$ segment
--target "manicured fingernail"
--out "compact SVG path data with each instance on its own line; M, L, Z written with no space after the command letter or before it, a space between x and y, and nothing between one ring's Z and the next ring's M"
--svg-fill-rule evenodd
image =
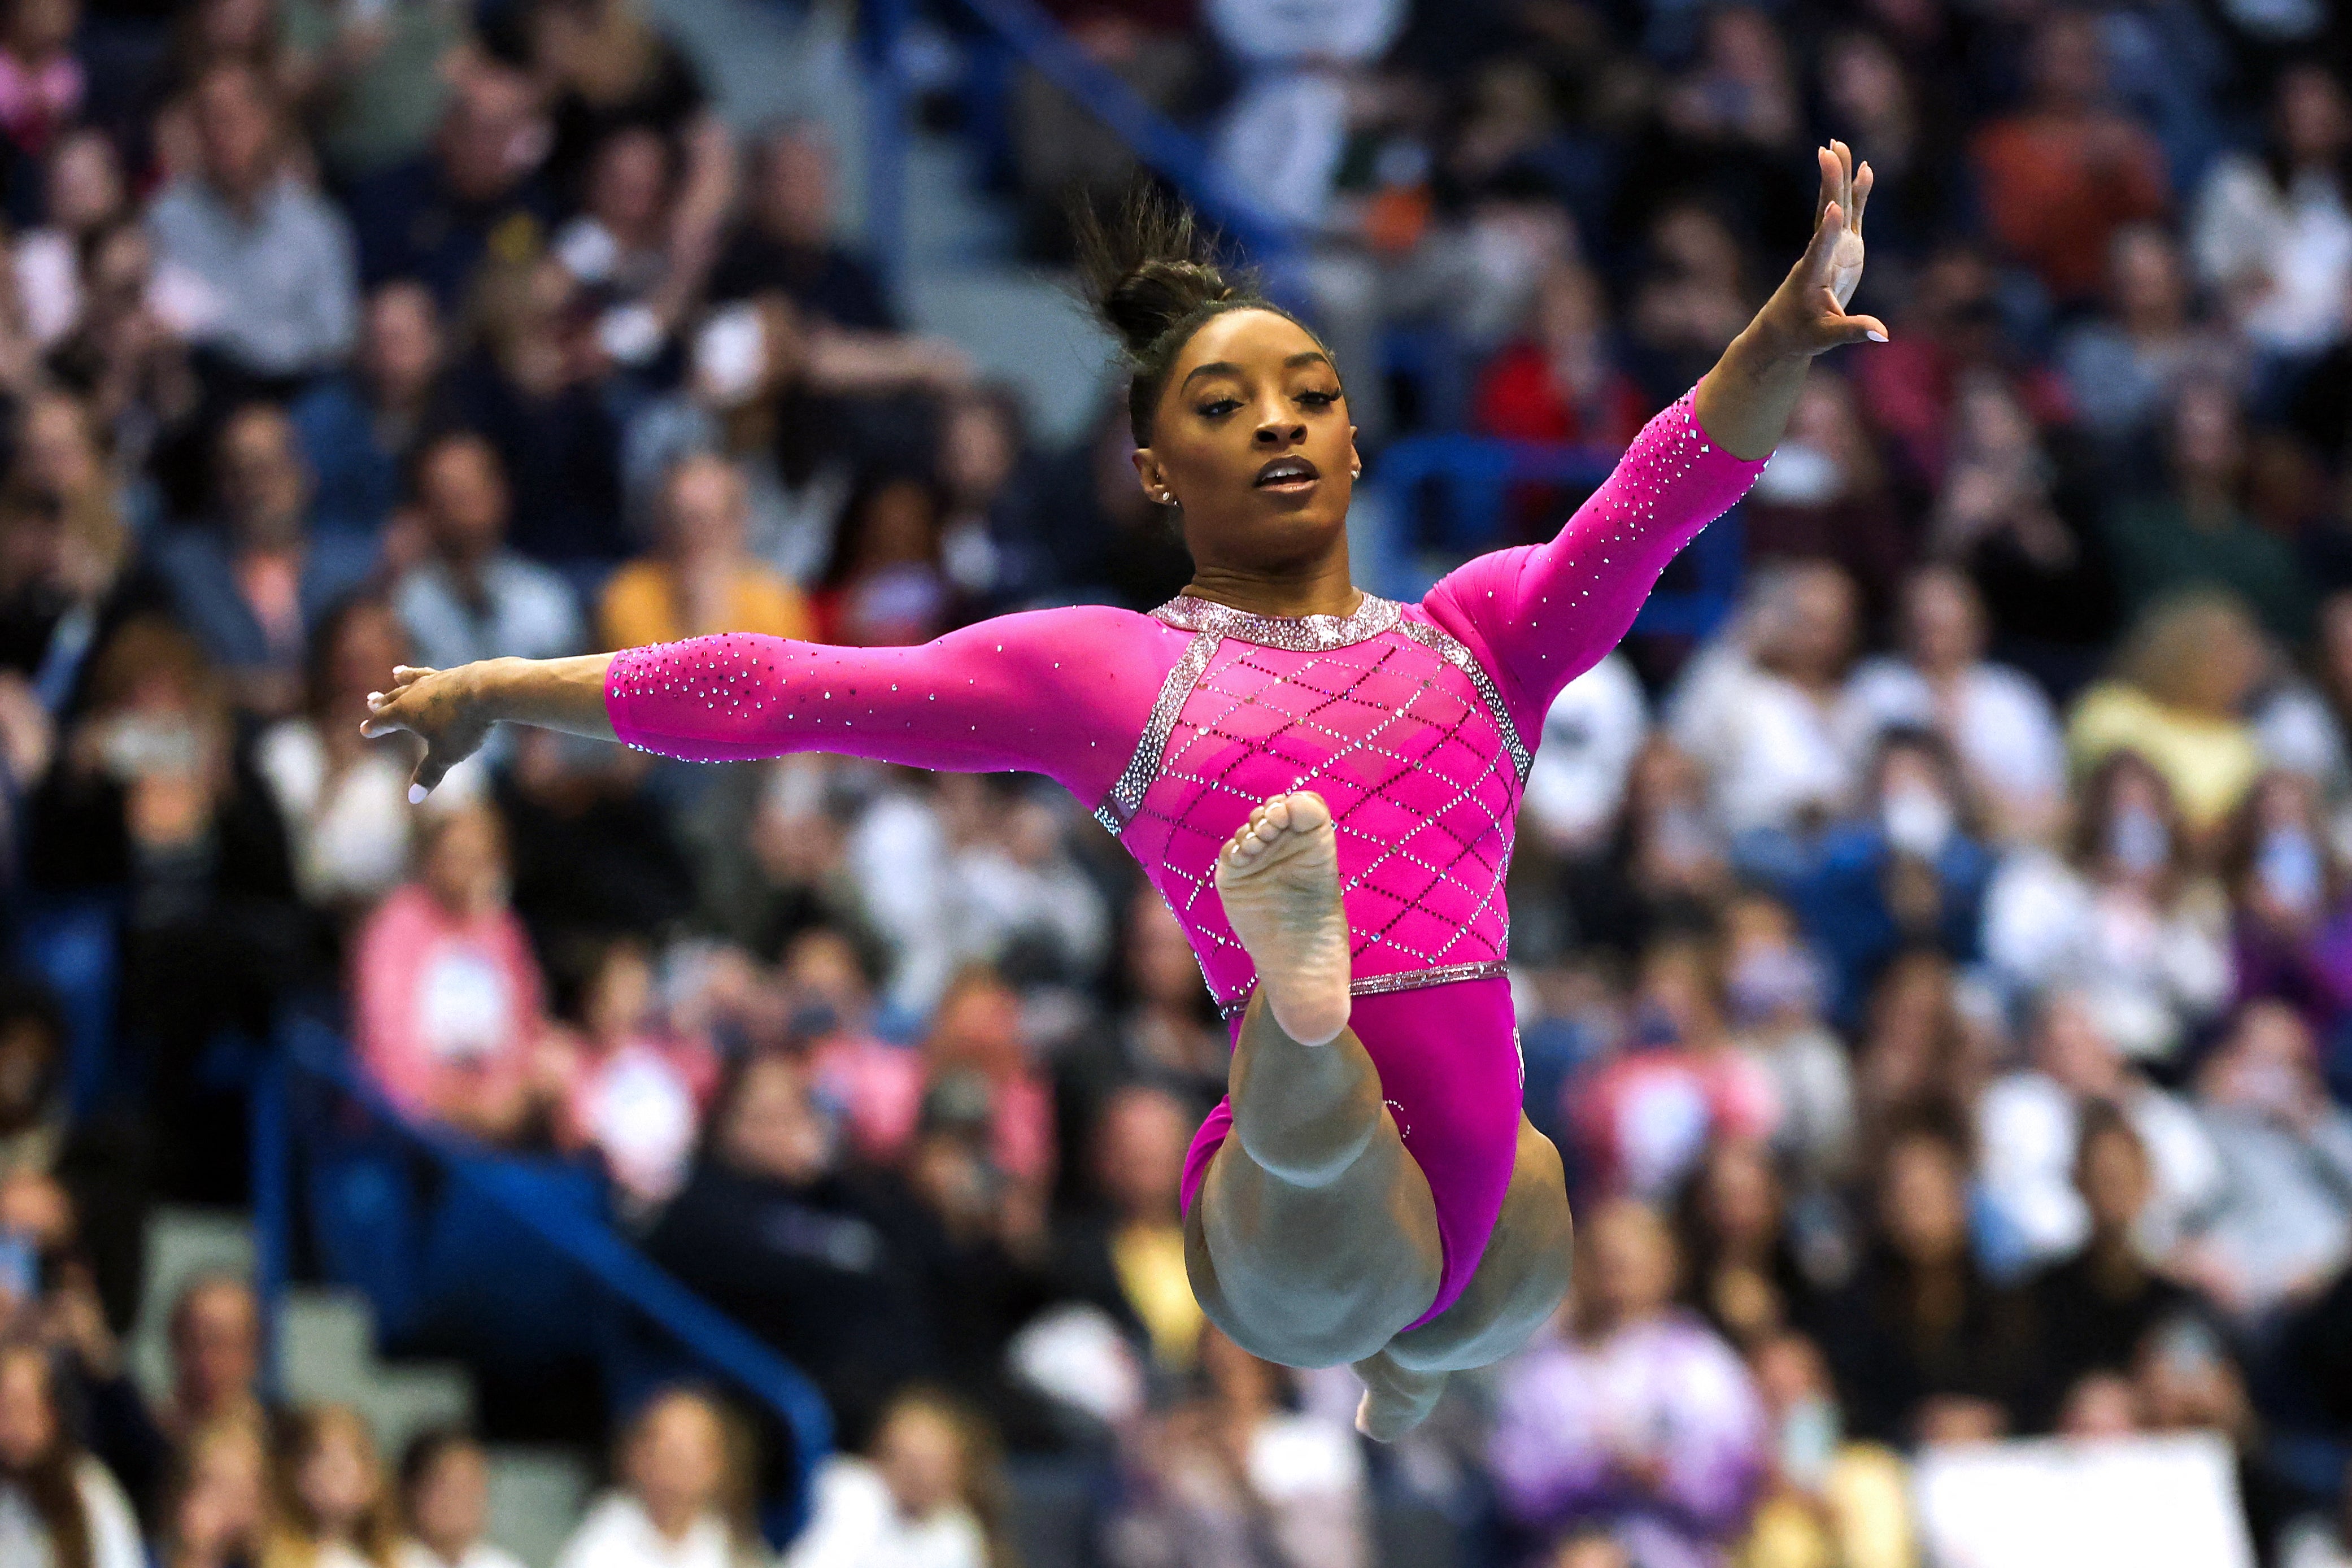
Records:
M1887 335L1875 330L1869 330L1865 334L1869 340L1877 342L1884 343L1889 341Z
M420 805L426 799L427 792L425 786L413 783L409 787L406 797L411 805Z

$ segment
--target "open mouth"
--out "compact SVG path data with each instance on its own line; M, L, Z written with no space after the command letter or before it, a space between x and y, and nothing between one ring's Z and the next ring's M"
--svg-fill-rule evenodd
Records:
M1312 486L1319 478L1319 472L1314 464L1301 457L1286 457L1271 460L1262 468L1255 481L1256 488L1301 489Z

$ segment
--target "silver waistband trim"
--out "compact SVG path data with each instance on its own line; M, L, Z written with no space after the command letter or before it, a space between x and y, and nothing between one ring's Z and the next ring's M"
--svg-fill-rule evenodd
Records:
M1503 977L1508 973L1507 961L1493 960L1450 965L1430 967L1359 978L1350 983L1350 994L1358 996L1377 995L1460 982ZM1236 1000L1219 1004L1220 1016L1229 1020L1245 1010L1255 984Z
M1292 617L1260 616L1187 595L1176 596L1150 612L1155 618L1181 629L1216 634L1261 646L1294 651L1322 651L1370 640L1396 626L1402 614L1398 603L1367 594L1357 608L1346 616L1318 615Z
M1126 767L1092 815L1114 837L1121 835L1140 805L1145 794L1159 771L1169 737L1191 691L1202 674L1221 638L1216 633L1202 631L1192 638L1168 674Z
M1465 646L1436 625L1404 617L1396 627L1403 635L1427 647L1469 679L1497 727L1504 744L1512 760L1519 781L1524 784L1532 766L1532 754L1524 744L1490 675Z

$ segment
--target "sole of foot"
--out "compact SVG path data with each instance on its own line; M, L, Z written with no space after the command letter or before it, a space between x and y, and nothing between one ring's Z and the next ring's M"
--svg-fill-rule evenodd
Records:
M1218 855L1214 879L1228 921L1254 963L1276 1021L1288 1037L1308 1046L1327 1043L1347 1026L1350 1010L1350 948L1338 876L1336 836L1328 805L1312 791L1271 797L1257 807Z

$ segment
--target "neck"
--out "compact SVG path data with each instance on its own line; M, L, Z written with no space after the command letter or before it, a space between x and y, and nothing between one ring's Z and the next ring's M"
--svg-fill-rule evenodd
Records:
M1209 564L1198 566L1185 591L1188 595L1255 615L1286 617L1312 615L1347 616L1356 610L1364 596L1351 582L1343 540L1340 547L1316 562L1297 569L1244 569Z

